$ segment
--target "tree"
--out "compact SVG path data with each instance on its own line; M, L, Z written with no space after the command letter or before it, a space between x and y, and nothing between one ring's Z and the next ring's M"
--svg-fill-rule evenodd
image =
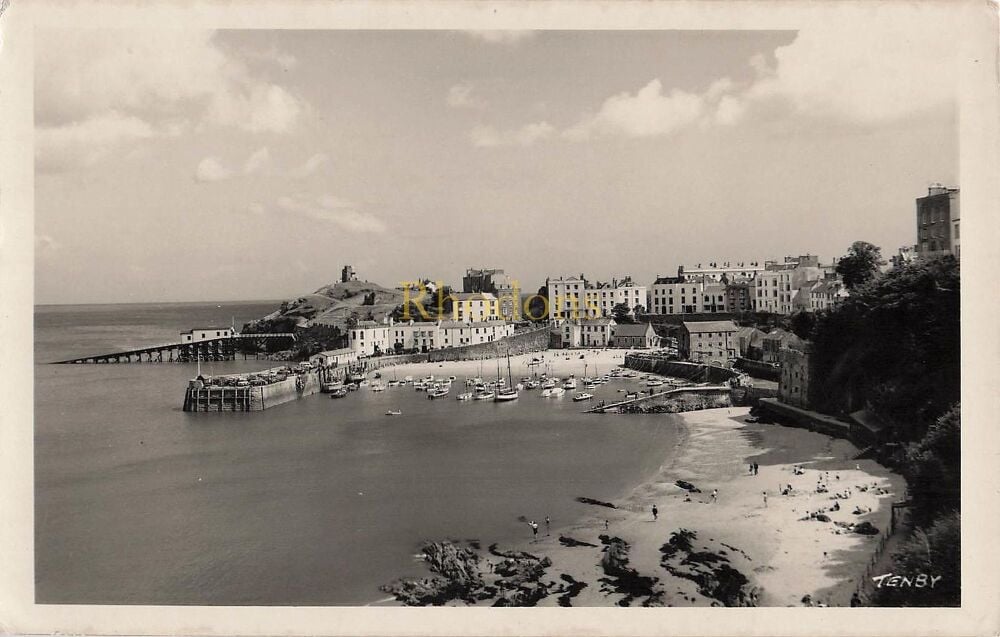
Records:
M631 315L631 308L625 303L617 303L612 309L612 316L617 323L632 323L634 321Z
M961 602L961 531L960 516L957 511L940 516L930 527L916 529L912 537L893 553L892 573L903 574L914 577L923 574L940 578L934 586L899 588L883 586L875 590L874 604L881 606L959 606Z
M790 330L797 336L803 339L810 339L816 323L816 313L800 310L791 315L790 320Z
M856 241L851 245L846 256L842 257L837 264L836 269L837 274L843 279L845 287L851 291L875 278L879 271L879 267L885 263L882 257L880 248L870 243L862 241Z

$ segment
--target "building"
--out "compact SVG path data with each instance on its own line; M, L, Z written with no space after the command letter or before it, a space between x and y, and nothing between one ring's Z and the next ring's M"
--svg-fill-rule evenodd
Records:
M791 346L801 347L802 339L788 331L780 328L776 328L761 338L762 350L762 361L772 363L780 363L781 351Z
M695 266L686 266L682 265L678 267L678 278L701 281L722 282L723 278L730 280L737 278L751 279L755 277L757 273L765 269L758 260L751 262L715 262L709 263L704 267L700 263Z
M194 328L188 331L180 333L182 343L192 343L221 338L228 338L234 336L234 330L230 327L210 327L208 328Z
M783 262L769 261L765 263L765 269L757 274L755 282L754 311L788 315L797 309L805 309L808 305L808 297L800 294L801 289L808 286L813 282L824 279L830 270L830 266L820 266L818 257L814 255L804 255L798 257L786 256Z
M699 312L703 313L722 313L726 312L726 291L727 285L724 281L706 280L703 284L700 296L701 303Z
M762 340L766 333L754 327L744 327L739 329L737 336L737 346L738 356L753 360L761 360L762 356Z
M492 342L514 335L514 324L501 321L412 321L396 323L391 318L384 322L363 321L349 331L349 349L356 352L361 356L416 351L425 352L437 349L475 345Z
M648 298L646 286L635 285L628 276L605 283L599 282L592 284L581 275L577 278L546 279L546 284L548 291L550 321L565 318L595 318L612 316L615 306L624 305L629 308L630 314L634 314L636 307L647 309Z
M640 323L638 324L616 324L612 330L610 345L614 347L625 348L647 349L660 347L660 339L656 334L650 323Z
M579 320L580 328L580 347L608 347L611 341L613 330L617 324L613 318L607 317L598 317L594 318L584 318Z
M330 368L335 368L356 361L358 357L358 351L349 347L340 349L321 352L310 357L309 360L314 366Z
M753 311L754 285L754 279L740 278L732 281L726 281L724 293L725 297L724 307L727 313L741 313Z
M500 311L500 301L494 294L487 292L463 293L451 293L452 305L452 317L454 321L467 322L499 321L503 318Z
M829 310L847 298L849 294L841 279L828 279L814 284L809 291L809 311L818 311Z
M520 319L521 297L519 284L508 276L503 269L482 269L468 268L463 279L463 293L490 293L496 296L499 301L499 311L502 318L509 321L515 321Z
M357 276L352 266L350 265L346 265L342 267L341 278L341 282L357 281Z
M682 277L657 277L650 289L647 309L653 314L665 315L698 313L701 307L700 300L704 287L702 281L690 281Z
M960 258L960 234L959 229L960 207L960 192L958 188L948 188L937 183L928 188L927 196L916 199L917 242L915 249L918 257L929 257L950 254Z
M779 360L781 368L779 383L778 397L781 402L804 409L808 409L810 405L809 398L809 391L811 346L808 342L798 339L789 342L787 347L781 349Z
M711 363L715 362L726 363L733 361L737 355L737 347L736 336L739 330L733 321L684 321L681 327L678 347L680 356L693 361Z

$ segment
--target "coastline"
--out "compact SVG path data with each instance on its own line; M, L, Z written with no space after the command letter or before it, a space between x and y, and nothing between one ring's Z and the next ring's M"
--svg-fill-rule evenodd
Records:
M906 489L902 478L871 460L852 460L858 450L849 442L798 428L743 423L749 409L733 407L665 415L665 423L682 429L676 452L649 478L622 493L612 509L598 504L580 504L580 517L569 524L556 520L548 531L542 519L537 540L526 523L523 540L499 546L501 553L529 555L547 565L536 581L525 585L540 606L608 606L623 605L708 606L731 605L786 606L811 605L848 606L859 578L863 576L879 536L856 534L846 525L868 521L881 531L889 524L890 506ZM487 586L496 582L497 553L485 549L493 540L484 537L482 545L467 549L479 557L478 567ZM548 360L555 375L582 364L578 351L569 359ZM695 533L683 552L669 546L672 536L682 529ZM468 363L423 364L427 366L456 375ZM597 358L604 364L614 361L613 352L587 353L587 359ZM702 492L690 494L675 484L678 479L694 484ZM817 479L824 478L829 492L816 493ZM821 521L807 517L822 508L827 519ZM490 605L497 599L483 596L477 604ZM750 475L751 462L759 463L759 475ZM850 490L850 497L834 499L833 494ZM658 521L650 514L653 503L659 508ZM630 416L607 414L587 417L626 418ZM782 495L779 489L792 485L791 495ZM464 605L470 602L455 599L447 605ZM793 474L794 464L804 468L800 474ZM718 501L712 502L712 490L718 489ZM856 505L866 512L852 513ZM839 511L828 510L838 502Z

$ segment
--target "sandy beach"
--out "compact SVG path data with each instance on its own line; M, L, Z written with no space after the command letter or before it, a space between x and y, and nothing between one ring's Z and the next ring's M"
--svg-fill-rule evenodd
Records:
M544 592L537 605L607 606L622 605L681 606L740 605L777 606L802 605L807 594L811 604L846 607L880 536L855 533L849 525L869 522L882 532L889 523L891 502L902 498L903 480L872 460L852 460L858 450L849 442L800 429L770 424L744 423L749 408L735 407L664 416L664 426L684 429L676 455L654 475L606 505L580 503L578 520L553 520L547 526L541 514L537 539L525 519L524 541L487 550L489 538L466 548L479 557L476 566L487 590L502 579L493 570L518 553L548 562L536 583ZM625 351L616 350L535 353L510 359L515 379L530 373L526 362L535 356L544 362L538 369L558 376L583 375L585 360L589 374L604 373L623 363ZM405 365L396 368L396 375L454 375L460 378L478 375L478 361ZM484 375L496 374L496 360L484 362ZM679 487L677 480L694 486L696 493ZM600 418L629 418L628 414L605 414ZM751 462L759 465L755 476L750 469ZM485 595L479 605L493 602ZM651 506L659 508L654 521Z

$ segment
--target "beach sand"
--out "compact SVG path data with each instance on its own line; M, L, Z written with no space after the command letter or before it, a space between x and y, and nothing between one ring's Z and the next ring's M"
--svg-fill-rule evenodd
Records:
M847 606L880 536L856 534L835 524L869 521L881 532L889 525L891 502L901 499L905 486L902 478L873 461L852 459L858 451L851 443L806 430L771 424L745 423L749 408L734 407L664 415L664 425L684 428L677 452L655 475L612 502L616 508L581 503L578 521L554 520L549 530L541 519L537 540L526 523L524 541L501 546L502 550L525 551L552 561L541 581L553 590L571 579L586 584L567 601L573 606L655 605L688 606L721 605L718 599L699 591L699 584L687 577L678 577L664 568L661 549L680 528L695 532L692 550L720 556L749 580L746 589L756 589L755 603L760 606L802 605L804 596L829 606ZM531 374L526 362L535 357L544 361L537 369L563 378L572 373L582 378L586 360L589 375L607 373L625 361L622 350L550 351L511 358L514 379ZM640 576L654 578L652 598L621 592L621 582L609 577L601 563L609 537L628 542L627 565ZM478 361L409 364L396 368L396 375L477 376ZM694 484L701 492L691 494L674 484L678 479ZM496 360L484 361L484 376L496 375ZM558 540L561 535L593 545L567 546ZM802 519L823 508L830 521ZM557 593L539 600L540 607L559 604ZM817 482L824 480L829 492L817 493ZM480 551L485 561L499 561L485 550ZM750 475L749 464L759 463L758 475ZM851 490L847 499L833 499L834 494ZM629 418L626 413L588 417ZM658 519L654 522L650 507L658 506ZM796 476L792 466L799 465L804 471ZM381 370L385 378L392 375L391 368ZM828 510L837 501L840 511ZM791 484L789 496L780 492ZM853 514L856 505L866 513Z

